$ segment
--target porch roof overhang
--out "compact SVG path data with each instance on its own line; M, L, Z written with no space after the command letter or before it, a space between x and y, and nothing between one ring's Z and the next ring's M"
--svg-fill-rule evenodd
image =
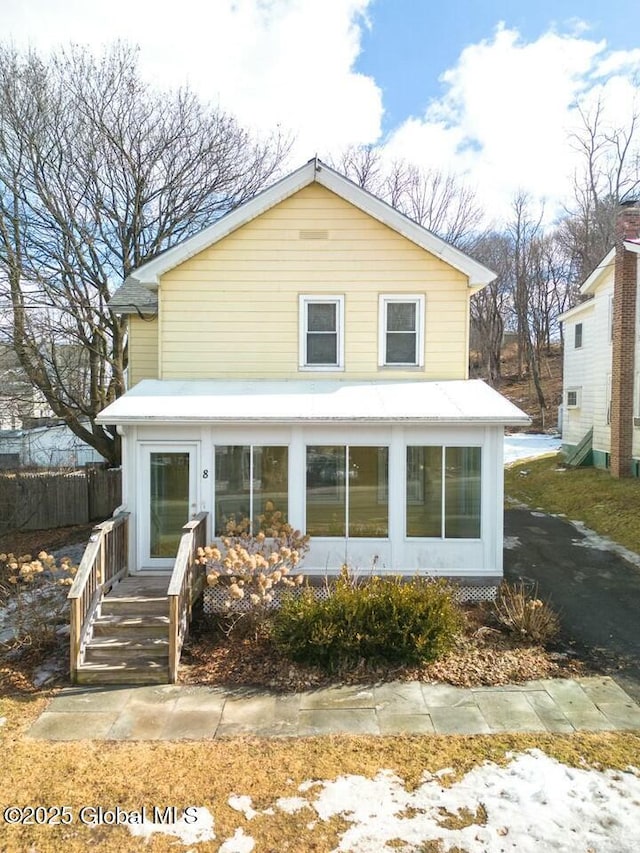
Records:
M334 423L487 425L524 426L530 423L529 416L481 380L431 381L382 381L366 382L319 380L300 380L280 381L262 380L246 381L144 380L102 411L97 420L101 424L130 425L177 424L330 424Z

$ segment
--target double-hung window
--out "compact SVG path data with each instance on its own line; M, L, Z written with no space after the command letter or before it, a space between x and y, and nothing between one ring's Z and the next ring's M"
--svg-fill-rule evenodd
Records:
M300 368L313 370L343 369L344 365L344 296L312 296L300 296Z
M578 322L575 326L574 337L574 348L581 348L583 344L583 324Z
M396 295L390 296L382 295L379 301L379 366L422 367L424 363L424 320L425 308L423 295Z

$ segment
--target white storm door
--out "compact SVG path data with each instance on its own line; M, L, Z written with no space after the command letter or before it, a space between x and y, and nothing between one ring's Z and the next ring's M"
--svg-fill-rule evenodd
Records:
M198 505L197 480L199 449L198 443L164 443L141 445L141 469L142 475L138 546L139 559L138 568L142 570L169 570L173 567L184 524L196 514Z

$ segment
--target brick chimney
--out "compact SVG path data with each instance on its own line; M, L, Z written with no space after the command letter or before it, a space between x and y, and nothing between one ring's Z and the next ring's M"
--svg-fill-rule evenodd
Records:
M616 247L614 277L611 400L611 455L610 459L611 473L616 478L631 476L633 419L636 300L637 286L638 254L625 250L624 240L636 240L640 238L640 202L631 202L621 206L616 223Z

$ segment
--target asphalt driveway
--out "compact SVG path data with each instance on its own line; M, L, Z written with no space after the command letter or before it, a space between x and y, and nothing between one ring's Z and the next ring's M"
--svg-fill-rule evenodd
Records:
M613 676L636 701L640 701L640 568L607 547L602 541L581 532L567 520L526 509L508 509L505 513L505 577L512 582L521 577L537 581L541 598L549 597L561 616L564 643L589 659L601 671Z

